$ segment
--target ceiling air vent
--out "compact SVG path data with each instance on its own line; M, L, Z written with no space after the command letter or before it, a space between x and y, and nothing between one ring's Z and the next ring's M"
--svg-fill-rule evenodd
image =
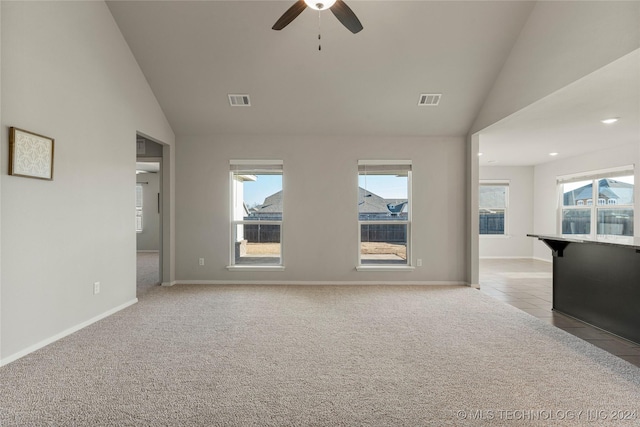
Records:
M229 102L231 106L250 106L250 100L249 95L245 94L230 94L228 95L229 99Z
M421 94L419 98L418 106L436 106L439 104L442 94Z

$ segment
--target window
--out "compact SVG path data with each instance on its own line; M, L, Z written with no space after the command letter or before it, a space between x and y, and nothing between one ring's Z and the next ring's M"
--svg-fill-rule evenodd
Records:
M592 182L589 180L585 181L578 181L562 185L562 234L583 234L587 235L591 233L591 228L592 210L593 206L592 199L593 194L591 186Z
M143 189L142 184L138 183L136 186L136 232L143 232Z
M611 236L633 236L634 196L634 183L633 166L617 170L596 172L578 177L571 176L558 178L561 196L560 205L560 229L562 234L598 235ZM598 200L594 205L593 200Z
M283 205L283 162L278 160L270 161L247 161L235 160L230 162L231 188L231 232L230 267L257 267L261 266L274 267L283 266L282 245Z
M507 235L507 218L509 194L509 182L499 182L481 181L479 191L479 235Z
M358 198L359 249L359 266L387 265L402 266L411 266L410 250L411 244L411 161L359 161L358 166L359 179Z

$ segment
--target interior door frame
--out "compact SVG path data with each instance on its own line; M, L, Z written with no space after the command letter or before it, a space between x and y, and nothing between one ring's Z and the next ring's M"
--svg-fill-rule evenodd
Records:
M157 173L159 184L158 214L159 214L158 229L159 245L158 243L159 261L159 280L162 284L163 274L163 225L163 211L162 207L163 193L163 157L136 157L136 162L158 163L159 169Z
M159 220L160 226L159 273L159 277L161 285L166 286L171 286L175 283L174 272L174 221L175 215L172 197L174 182L174 169L172 164L174 155L174 147L140 132L136 132L136 140L143 139L154 143L162 147L161 152L153 156L146 157L136 154L136 161L158 161L160 164L159 178L160 182L160 216Z

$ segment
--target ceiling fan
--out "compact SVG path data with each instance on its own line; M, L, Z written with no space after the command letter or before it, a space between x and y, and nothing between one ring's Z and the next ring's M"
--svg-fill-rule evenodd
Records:
M364 28L352 10L341 0L297 0L278 20L272 27L273 30L281 30L289 24L304 10L308 7L320 11L330 9L337 19L349 30L353 33L357 33Z

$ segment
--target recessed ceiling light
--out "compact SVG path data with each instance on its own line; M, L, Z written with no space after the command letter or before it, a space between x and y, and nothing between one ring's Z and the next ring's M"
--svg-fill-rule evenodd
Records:
M607 119L601 120L602 123L607 124L611 124L616 122L620 119L618 118L611 118Z
M556 156L560 153L554 152L549 153L550 156Z
M478 152L477 154L478 156L482 156L484 154L482 152Z

